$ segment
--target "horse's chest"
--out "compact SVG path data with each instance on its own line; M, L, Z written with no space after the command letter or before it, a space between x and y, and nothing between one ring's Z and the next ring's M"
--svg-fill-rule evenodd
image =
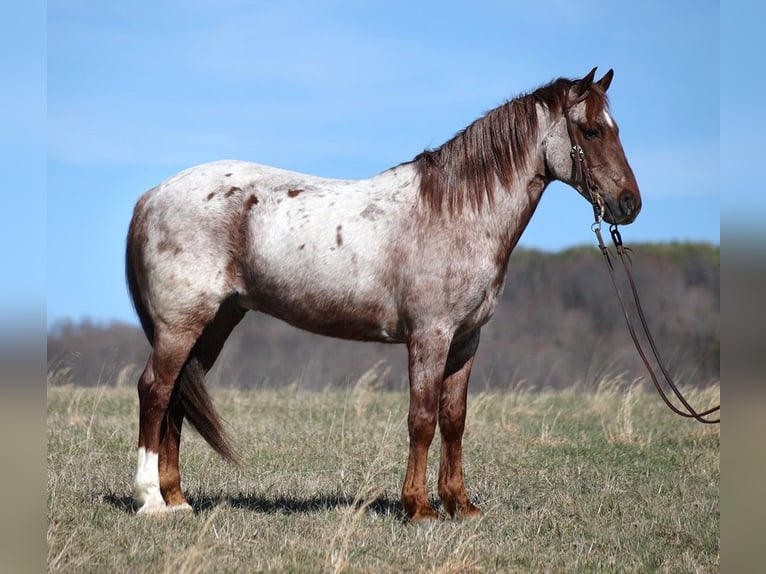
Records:
M448 291L449 295L445 299L448 311L452 316L452 320L458 327L457 332L469 332L481 327L491 319L502 291L502 285L495 280L495 274L487 269L487 272L479 266L473 270L473 273L465 275L462 280L452 282Z
M472 330L480 327L487 323L491 318L497 305L498 297L498 292L489 285L481 294L478 298L479 302L467 315L464 320L462 327L466 330Z

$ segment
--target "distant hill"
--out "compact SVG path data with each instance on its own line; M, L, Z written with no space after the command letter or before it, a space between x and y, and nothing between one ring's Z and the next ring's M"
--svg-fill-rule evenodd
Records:
M596 384L606 375L624 375L628 381L646 374L631 342L599 250L582 246L553 254L518 248L511 257L505 292L492 320L482 329L482 340L472 376L472 390L520 385L561 388L573 384ZM664 360L679 382L707 384L720 375L720 247L696 243L670 243L633 245L633 270L648 321ZM230 338L210 378L210 385L251 387L283 385L297 381L306 388L322 388L356 379L379 361L383 387L402 388L406 383L406 351L405 346L342 341L308 334L262 314L249 313ZM103 384L135 384L150 349L138 327L119 323L97 324L87 321L79 323L63 322L53 326L48 335L49 380L86 385Z

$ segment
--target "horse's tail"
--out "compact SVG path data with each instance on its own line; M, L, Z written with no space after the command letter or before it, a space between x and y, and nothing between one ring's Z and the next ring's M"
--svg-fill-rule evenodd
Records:
M205 386L205 380L203 368L198 358L194 355L192 350L192 355L183 368L175 387L175 391L171 397L171 403L178 400L186 418L208 444L224 459L235 464L239 464L240 459L224 429L222 421L215 408Z
M224 429L222 421L216 410L206 389L204 371L197 355L197 345L192 350L175 384L171 397L168 413L176 406L182 407L183 415L208 444L225 459L235 464L239 464L239 458ZM147 309L140 286L141 280L140 274L143 268L141 254L135 240L136 215L134 215L128 234L126 248L126 280L131 301L150 345L154 346L154 323Z

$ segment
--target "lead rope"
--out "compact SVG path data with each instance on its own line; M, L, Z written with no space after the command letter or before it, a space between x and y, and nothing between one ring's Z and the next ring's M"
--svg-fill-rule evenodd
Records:
M715 419L705 418L715 412L720 411L720 404L702 412L698 412L692 407L679 390L662 362L647 324L630 268L631 262L628 248L624 247L617 225L610 225L610 233L616 250L622 262L632 293L635 306L643 328L644 333L650 345L654 357L668 385L686 410L681 410L672 403L663 390L637 336L615 277L614 268L609 251L604 243L601 232L601 223L603 219L604 209L603 199L599 195L595 194L599 201L594 201L594 212L596 216L596 222L592 225L592 229L597 236L599 247L603 255L629 331L635 346L650 376L655 387L665 404L675 413L686 418L693 418L704 424L715 424L720 423L720 418Z

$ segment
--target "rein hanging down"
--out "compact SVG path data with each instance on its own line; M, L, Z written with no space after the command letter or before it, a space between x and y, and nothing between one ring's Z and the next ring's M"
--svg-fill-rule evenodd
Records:
M683 406L683 410L672 403L663 390L657 375L651 365L641 345L629 315L615 276L613 263L609 251L604 242L601 232L600 221L596 221L592 228L596 235L600 249L604 256L608 271L635 347L648 371L654 385L660 396L665 403L674 413L687 418L693 418L704 424L720 424L720 417L713 419L708 417L714 413L720 411L720 404L716 406L701 412L694 409L679 390L660 357L655 343L647 324L637 290L630 268L631 261L629 254L630 250L623 245L622 239L616 224L610 225L610 233L617 253L620 259L631 289L636 310L653 355L667 384Z

